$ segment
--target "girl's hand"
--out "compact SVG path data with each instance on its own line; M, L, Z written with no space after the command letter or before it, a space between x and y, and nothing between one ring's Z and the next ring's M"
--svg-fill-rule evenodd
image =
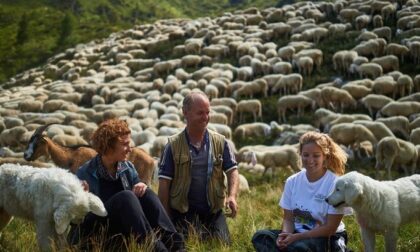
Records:
M141 197L145 194L147 187L146 183L140 182L134 185L132 190L135 194L137 197Z
M281 249L283 249L287 248L288 245L292 243L296 240L294 234L290 233L280 233L276 241L277 246Z

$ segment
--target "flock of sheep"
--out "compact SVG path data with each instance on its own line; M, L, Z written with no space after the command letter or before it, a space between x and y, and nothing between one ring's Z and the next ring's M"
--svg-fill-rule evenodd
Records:
M90 136L100 122L115 117L126 119L131 127L133 143L155 157L159 157L169 135L179 132L184 126L181 109L183 97L193 90L201 90L210 97L212 108L209 127L233 140L275 137L277 145L269 146L260 145L244 147L236 151L241 168L257 172L282 166L296 172L301 166L296 150L297 139L304 131L320 129L330 134L343 147L359 156L376 157L378 168L403 167L408 174L416 171L420 146L420 75L400 72L401 64L420 64L420 3L416 0L381 1L377 0L340 0L333 2L300 2L278 8L240 10L212 19L207 17L194 20L178 19L162 20L110 35L105 39L79 45L49 59L45 65L23 72L0 86L0 156L22 162L22 151L35 130L42 125L53 123L45 132L53 141L65 146L89 143ZM332 55L326 55L319 47L327 37L344 36L358 33L353 48L337 51ZM277 107L278 121L264 122L262 117L264 109L260 99L269 96L278 97ZM327 83L318 83L313 89L305 85L305 80L319 74L323 67L333 68L339 78ZM315 111L313 124L286 124L292 112L299 119L307 110ZM332 66L324 66L325 57L331 57ZM278 41L287 41L286 45L280 47ZM247 165L251 161L257 162L255 166ZM365 113L354 114L356 109ZM245 121L252 117L253 122Z

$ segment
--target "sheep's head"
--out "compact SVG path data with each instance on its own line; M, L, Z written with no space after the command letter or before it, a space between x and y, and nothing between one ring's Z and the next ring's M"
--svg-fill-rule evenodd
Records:
M28 161L32 161L35 160L42 155L47 153L47 145L46 141L43 136L43 132L52 124L48 124L46 125L40 126L34 133L31 137L28 143L24 153L24 159Z

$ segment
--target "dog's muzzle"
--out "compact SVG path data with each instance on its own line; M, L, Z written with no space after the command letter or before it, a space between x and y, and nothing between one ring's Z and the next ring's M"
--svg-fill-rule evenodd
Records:
M329 201L327 197L325 200L328 204L329 204L333 206L335 208L339 207L340 206L346 202L344 201L340 202L334 205L332 205Z

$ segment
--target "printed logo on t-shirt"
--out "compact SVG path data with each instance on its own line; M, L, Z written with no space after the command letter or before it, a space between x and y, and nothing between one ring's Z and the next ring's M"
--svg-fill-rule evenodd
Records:
M320 194L315 194L314 197L315 200L318 201L324 202L324 201L326 197L326 195Z
M295 222L295 223L299 223L301 224L303 229L310 230L314 228L319 224L312 216L309 210L302 210L298 208L294 208L293 211Z

